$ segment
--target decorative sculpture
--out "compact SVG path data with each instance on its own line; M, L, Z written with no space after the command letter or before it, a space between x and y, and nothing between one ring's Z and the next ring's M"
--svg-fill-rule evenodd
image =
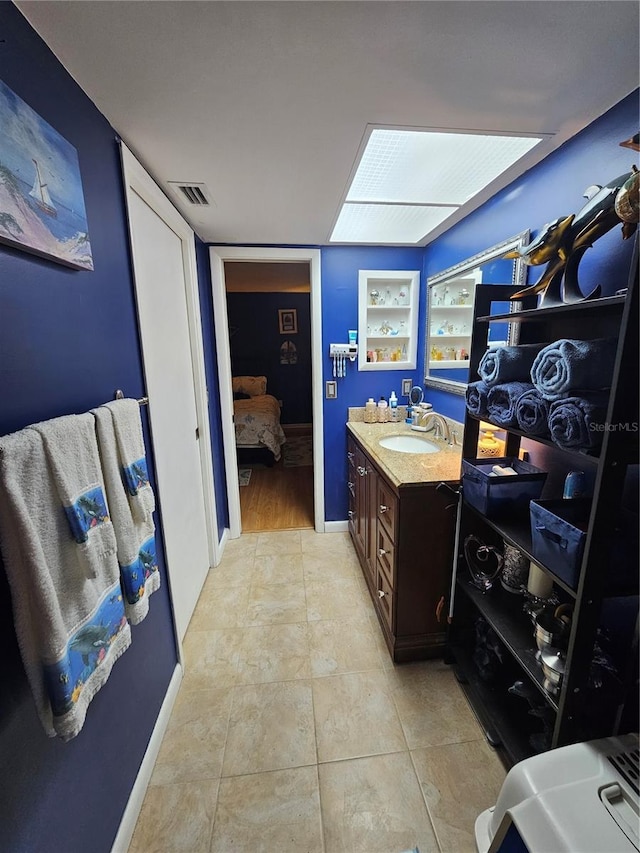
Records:
M505 253L504 258L521 258L528 265L549 264L537 283L520 290L509 297L514 300L540 293L539 307L546 307L596 298L601 294L599 284L589 295L583 296L578 283L578 266L585 252L602 236L622 221L617 209L629 209L629 216L633 217L633 193L637 194L637 169L616 178L603 187L597 185L589 186L583 195L589 200L577 214L561 217L546 225L539 234L528 246ZM622 233L623 239L627 239L636 231L638 218L625 218ZM625 207L624 198L630 202Z

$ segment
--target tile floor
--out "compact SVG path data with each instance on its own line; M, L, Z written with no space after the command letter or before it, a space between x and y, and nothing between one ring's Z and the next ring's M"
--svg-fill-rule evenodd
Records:
M311 530L247 534L227 544L222 564L211 571L184 641L185 674L132 841L130 853L390 853L400 853L418 846L421 853L463 853L474 850L473 823L478 813L494 803L505 774L499 759L487 744L450 670L441 661L396 665L389 658L348 533L318 534Z

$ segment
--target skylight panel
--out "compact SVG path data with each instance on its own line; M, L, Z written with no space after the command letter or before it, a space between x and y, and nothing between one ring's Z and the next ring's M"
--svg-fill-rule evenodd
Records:
M407 244L419 243L454 211L464 205L494 181L542 140L543 136L521 136L497 133L432 131L376 128L371 132L331 237L330 242L402 243Z
M402 205L360 204L344 203L331 237L331 242L354 242L384 244L417 243L425 234L432 230L456 210L456 207L437 207Z
M538 143L540 138L490 135L376 129L372 133L345 201L429 203L434 204L463 204L497 177Z

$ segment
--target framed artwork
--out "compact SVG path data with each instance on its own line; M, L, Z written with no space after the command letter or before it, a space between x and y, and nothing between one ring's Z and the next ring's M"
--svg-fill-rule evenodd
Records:
M278 309L279 321L279 328L280 334L297 334L297 309Z
M280 346L280 365L293 365L297 364L298 360L297 348L293 342L287 340Z
M50 259L75 269L94 270L77 150L0 80L0 241L38 256Z

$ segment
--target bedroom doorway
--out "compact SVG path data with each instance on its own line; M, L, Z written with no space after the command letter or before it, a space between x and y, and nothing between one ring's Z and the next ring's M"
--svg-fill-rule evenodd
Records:
M308 262L288 263L249 261L225 261L224 266L239 485L242 531L247 532L308 528L314 528L313 501L311 330L310 303L310 271Z
M235 538L243 531L312 528L324 532L320 307L320 252L312 249L248 249L219 247L210 249L216 337L231 537Z

